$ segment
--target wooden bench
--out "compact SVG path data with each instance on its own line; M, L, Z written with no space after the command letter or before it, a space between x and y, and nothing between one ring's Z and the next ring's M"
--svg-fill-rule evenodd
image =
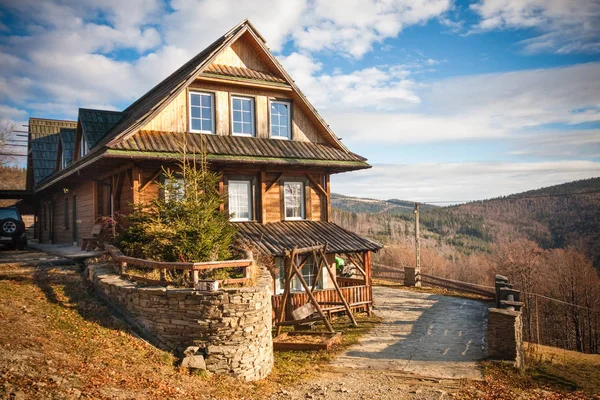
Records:
M85 251L91 251L95 249L99 244L98 239L99 236L102 231L102 224L95 224L91 231L90 236L82 238L82 244L81 249Z
M308 318L312 316L318 312L312 303L308 303L292 311L292 316L295 321L300 321ZM312 322L307 322L294 325L295 330L310 330L317 321L310 321Z

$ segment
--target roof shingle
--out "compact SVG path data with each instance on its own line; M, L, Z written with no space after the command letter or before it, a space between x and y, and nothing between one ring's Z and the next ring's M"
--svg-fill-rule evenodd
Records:
M275 256L283 256L294 247L300 248L328 244L327 253L342 253L372 251L379 251L383 246L376 242L346 230L333 222L319 221L283 221L264 224L256 222L245 222L237 223L239 237L250 242L262 251Z
M113 127L123 118L124 114L123 112L103 110L86 109L80 108L78 119L81 124L83 133L88 144L89 148L91 148Z
M74 130L78 126L76 121L55 120L35 118L31 118L29 125L30 144L32 157L33 178L36 184L40 182L55 171L57 154L58 150L59 136L62 130Z
M351 161L364 162L365 159L353 153L349 153L328 145L309 142L302 142L287 140L276 140L263 138L234 136L223 136L211 134L179 133L152 131L141 131L127 140L113 145L112 148L122 150L129 150L145 152L165 152L172 153L179 152L182 144L185 140L189 153L201 153L205 145L207 154L258 157L269 157L337 161Z

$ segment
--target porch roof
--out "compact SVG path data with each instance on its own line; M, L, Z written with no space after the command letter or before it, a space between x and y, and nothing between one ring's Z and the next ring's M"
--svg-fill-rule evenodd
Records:
M282 256L294 247L308 247L328 243L327 253L348 253L370 251L377 251L383 247L380 243L367 239L347 230L332 222L318 221L284 221L263 224L256 222L243 222L237 223L239 237L248 241L263 251L274 256Z

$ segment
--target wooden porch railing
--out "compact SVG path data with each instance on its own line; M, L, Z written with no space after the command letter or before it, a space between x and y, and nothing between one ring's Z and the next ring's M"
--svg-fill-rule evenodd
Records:
M355 286L348 286L344 287L340 284L341 291L344 297L353 311L362 310L367 311L372 303L372 297L370 287L365 285ZM323 306L323 311L329 313L344 310L341 299L335 289L327 289L323 290L315 290L313 293L318 303ZM293 310L304 305L309 302L308 295L304 292L293 292L289 295L286 306L285 320L291 320ZM273 310L279 310L283 295L272 295Z
M120 263L120 275L129 279L151 284L166 286L169 282L166 281L166 270L186 271L190 272L194 288L199 282L199 271L202 271L227 268L239 268L243 269L244 277L231 279L219 280L222 285L235 284L242 284L247 282L251 279L253 263L252 259L204 262L161 262L130 257L124 255L120 250L113 246L109 245L105 245L105 249L108 253L116 262ZM129 265L151 270L160 270L160 280L152 279L126 273Z

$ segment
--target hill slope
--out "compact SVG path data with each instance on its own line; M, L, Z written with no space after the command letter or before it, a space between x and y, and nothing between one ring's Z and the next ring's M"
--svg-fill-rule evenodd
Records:
M494 240L500 238L526 238L536 242L543 248L560 248L574 246L586 253L593 261L596 268L600 270L600 178L592 178L534 190L503 197L453 206L441 207L426 205L420 206L423 237L453 246L460 252L485 251ZM387 243L400 236L409 237L414 231L414 203L393 199L387 201L350 197L332 194L332 204L335 220L344 226Z

